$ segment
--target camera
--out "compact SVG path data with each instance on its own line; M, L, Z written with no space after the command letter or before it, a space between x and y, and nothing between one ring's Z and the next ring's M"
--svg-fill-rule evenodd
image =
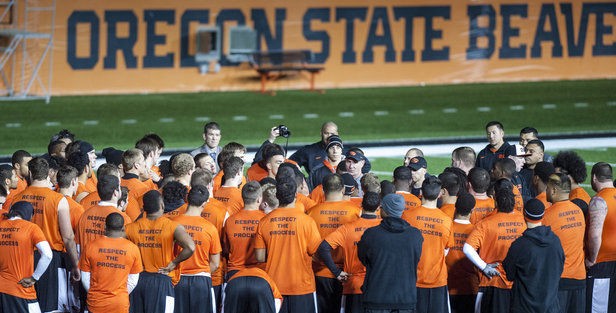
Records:
M283 125L279 125L277 128L279 132L279 136L286 138L289 138L291 135L291 133L287 126Z

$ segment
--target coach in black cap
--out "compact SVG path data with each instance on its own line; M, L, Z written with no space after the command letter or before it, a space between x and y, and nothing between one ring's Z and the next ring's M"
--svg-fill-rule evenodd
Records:
M521 236L513 242L503 263L508 280L513 281L510 313L523 313L541 312L554 313L561 312L558 299L558 290L560 278L564 267L565 256L560 240L552 231L549 226L542 226L542 220L545 210L543 203L536 199L531 199L524 205L524 215L528 229Z

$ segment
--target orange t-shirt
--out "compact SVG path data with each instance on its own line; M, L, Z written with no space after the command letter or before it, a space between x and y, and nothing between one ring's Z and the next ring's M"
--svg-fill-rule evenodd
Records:
M561 278L582 280L586 278L586 273L584 261L585 257L584 250L584 241L586 225L584 216L582 210L575 204L568 200L554 203L553 205L546 209L543 219L543 225L550 226L552 230L559 238L565 254L565 260L564 267Z
M315 221L319 231L320 237L323 238L330 234L343 225L357 220L361 214L361 210L347 201L339 201L329 202L327 201L317 205L308 210L307 214ZM313 269L316 276L330 278L335 278L331 272L323 262L319 260L318 262L313 262ZM344 260L344 251L341 249L335 249L333 252L333 258L336 264L340 267L342 267Z
M63 196L66 198L69 205L69 208L71 224L73 231L76 235L77 228L77 224L81 216L85 210L84 209L80 204L76 202L73 198L68 196Z
M142 182L137 178L131 178L127 179L123 178L122 177L120 185L128 188L129 192L129 196L137 200L141 208L142 206L142 198L145 193L151 190L149 186L143 182Z
M126 226L126 234L128 239L137 245L140 251L145 271L151 273L157 273L159 269L167 266L174 258L174 233L179 224L164 217L153 220L144 217ZM179 281L181 266L177 266L169 275L174 285Z
M87 295L88 311L94 313L103 312L107 313L112 312L125 313L129 312L129 297L127 287L127 283L129 274L138 274L143 270L142 266L142 262L139 250L135 244L123 238L117 238L101 237L89 244L87 249L82 253L79 266L82 271L86 272L90 272L90 289Z
M407 210L420 207L421 205L421 200L416 196L409 192L397 191L396 190L396 194L402 195L404 197L405 203L405 210Z
M247 267L253 267L258 266L265 268L264 264L258 264L255 255L255 241L257 229L259 222L265 215L261 210L242 210L228 218L225 224L223 235L223 240L229 249L228 266L228 271L236 270L240 270Z
M342 250L344 258L343 270L351 275L347 281L343 285L343 294L362 294L361 287L363 284L366 273L366 269L359 259L357 252L357 245L366 229L379 225L382 219L376 218L361 218L341 226L333 232L326 236L324 240L334 249Z
M136 220L142 212L142 208L140 205L138 200L133 197L129 195L128 195L127 199L127 203L126 207L125 212L131 219L132 220Z
M443 204L440 208L440 210L453 220L455 212L455 204Z
M504 289L511 289L513 282L506 280L506 273L502 265L510 246L517 238L521 236L526 229L526 224L522 214L515 210L509 213L496 212L485 218L475 225L475 229L471 233L466 242L479 252L478 253L482 260L489 264L495 262L499 263L498 269L501 275L489 278L484 275L481 275L479 287L494 287Z
M605 188L598 192L596 196L603 198L606 202L607 206L607 214L604 221L602 232L602 239L596 262L598 263L603 262L616 261L616 188Z
M224 175L224 173L222 169L214 176L213 181L213 190L215 194L222 185L222 178ZM245 177L242 177L242 181L238 188L240 191L246 183L247 182Z
M20 194L14 198L15 203L19 201L26 201L31 203L35 209L31 221L39 226L45 235L52 249L58 251L64 251L65 249L61 234L60 233L58 218L58 207L61 200L64 199L64 196L46 187L39 187L29 186Z
M17 186L15 190L11 191L14 195L16 195L26 189L28 186L26 179L18 176L18 181Z
M489 215L496 211L495 208L495 202L493 198L479 199L475 198L476 204L471 213L470 220L472 224L476 224L484 218Z
M255 267L245 268L239 271L232 276L229 282L236 278L243 277L258 277L266 280L270 287L272 291L273 297L276 299L282 299L282 295L274 282L265 271L259 268Z
M96 175L91 175L86 182L86 189L92 191L97 191L97 185L98 181Z
M87 185L81 182L78 182L78 184L76 192L73 198L73 199L77 199L77 197L83 193L85 193L89 194L97 191L96 186L95 186L94 190L91 190L87 188Z
M34 286L27 288L22 287L18 282L25 277L31 277L34 272L34 252L36 244L47 240L45 236L40 228L36 224L20 219L0 221L0 282L0 293L2 293L25 299L33 300L37 299L36 292Z
M241 190L236 187L221 186L218 190L214 192L214 198L224 203L227 211L232 215L240 211L244 206L243 199L241 194Z
M449 294L454 295L474 295L478 293L479 281L479 274L476 267L466 256L463 251L463 247L469 235L474 228L473 224L466 224L460 223L454 220L452 227L452 231L454 239L454 246L451 247L445 259L448 270L448 286Z
M523 198L521 194L520 189L516 186L514 184L513 189L513 193L515 197L515 204L514 209L522 213L524 208L524 203Z
M535 199L539 200L540 201L544 204L545 209L549 208L552 204L551 203L547 201L547 195L545 191L536 196Z
M356 207L361 209L363 198L361 197L351 197L348 201L353 205Z
M222 249L218 232L214 225L202 217L200 216L193 216L181 215L173 218L173 221L183 225L187 232L191 237L194 240L196 248L192 256L184 262L182 263L181 272L183 274L197 274L202 272L209 273L211 272L209 263L211 255L219 254Z
M90 193L80 201L80 203L83 207L85 211L86 210L93 206L98 204L101 200L97 191Z
M444 213L438 209L431 209L422 206L411 210L403 211L402 218L421 232L424 240L421 255L417 269L417 287L426 288L433 288L447 286L447 268L445 262L445 249L452 247L454 243L454 238L452 234L452 220Z
M313 219L302 212L293 208L278 208L264 217L259 223L255 245L255 249L266 249L267 255L266 272L276 283L283 295L303 295L315 292L316 288L314 275L311 264L312 256L316 251L321 241L317 226Z
M90 242L105 235L105 221L107 216L112 213L120 213L124 219L124 227L132 222L132 219L123 212L119 211L116 207L105 205L107 206L95 205L84 212L79 220L75 234L75 242L80 245L81 251L85 251Z
M222 236L223 227L225 222L225 218L228 214L225 207L224 203L219 201L214 198L210 198L208 202L205 206L201 214L201 216L207 220L215 226L217 230L220 238ZM212 286L218 286L222 285L223 281L223 266L221 265L212 275Z
M317 204L325 202L325 197L323 187L322 185L319 185L315 187L310 194L310 199L317 203Z
M586 190L581 187L579 187L570 191L569 198L569 200L572 200L577 198L582 200L588 204L589 204L591 199L590 195L586 192Z
M304 194L298 193L296 195L296 203L302 204L304 208L305 213L306 212L308 211L318 203L316 202Z
M254 163L247 171L247 180L250 181L259 181L263 179L264 178L268 177L268 171L260 166L259 163Z
M184 203L183 205L174 210L169 212L166 212L162 215L168 218L172 219L178 216L185 214L188 206L188 203Z

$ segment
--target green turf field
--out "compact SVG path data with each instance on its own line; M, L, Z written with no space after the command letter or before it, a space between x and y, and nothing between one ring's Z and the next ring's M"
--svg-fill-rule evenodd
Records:
M371 141L375 140L438 137L482 136L485 123L493 119L501 120L511 135L528 124L537 127L543 134L549 133L616 130L616 80L596 80L592 81L578 81L459 85L439 86L327 90L325 94L291 91L278 92L277 96L262 95L251 92L234 92L140 95L54 97L49 105L41 102L0 102L0 155L10 154L17 149L25 149L34 153L44 152L50 136L62 128L68 128L81 139L89 141L99 150L107 146L125 149L147 132L156 132L164 138L168 147L196 147L202 143L201 134L204 120L216 120L223 128L223 142L237 141L246 145L260 144L272 126L284 123L293 131L292 143L311 142L318 138L318 130L322 121L333 120L338 123L343 140Z

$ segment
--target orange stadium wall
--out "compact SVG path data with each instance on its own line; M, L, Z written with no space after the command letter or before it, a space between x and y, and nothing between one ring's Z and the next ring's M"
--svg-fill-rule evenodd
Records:
M309 49L315 53L316 62L326 68L317 77L317 87L326 88L431 84L611 78L616 77L616 2L600 1L481 1L475 0L339 1L271 1L121 0L57 0L52 64L53 72L52 89L54 95L87 94L254 90L260 88L257 73L246 64L231 64L223 57L220 72L201 75L194 62L196 28L201 25L222 26L223 55L228 47L228 29L236 25L247 25L257 30L260 51L275 50ZM302 75L274 81L270 88L279 89L307 88L307 76Z

